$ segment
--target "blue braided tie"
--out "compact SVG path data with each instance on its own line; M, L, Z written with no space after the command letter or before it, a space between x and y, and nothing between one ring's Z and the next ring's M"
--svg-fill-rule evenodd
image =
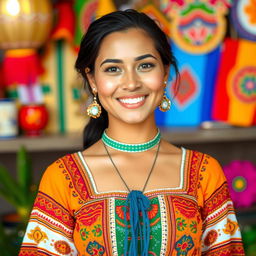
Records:
M126 226L124 246L124 256L138 256L138 240L140 236L140 256L148 256L148 252L150 236L150 224L147 211L149 210L150 206L150 201L141 191L133 190L128 195L124 209L124 211ZM128 234L129 232L127 218L127 214L126 212L129 205L130 220L131 240L130 245L128 250ZM142 216L142 226L140 223L140 212Z

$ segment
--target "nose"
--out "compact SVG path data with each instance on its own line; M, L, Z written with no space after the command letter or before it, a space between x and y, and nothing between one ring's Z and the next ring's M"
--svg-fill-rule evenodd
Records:
M136 90L136 89L141 87L141 82L139 77L137 73L135 73L137 72L132 70L128 72L127 71L124 77L124 79L122 85L123 85L122 88L126 90L132 91Z

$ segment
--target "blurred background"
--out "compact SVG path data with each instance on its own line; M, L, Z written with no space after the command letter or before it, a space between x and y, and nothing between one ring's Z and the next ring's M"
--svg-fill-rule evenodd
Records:
M242 232L247 256L256 255L256 90L256 0L129 0L68 0L0 0L0 226L0 256L13 256L17 254L40 178L45 168L59 157L82 149L82 131L87 122L86 107L91 100L83 88L83 82L73 69L81 39L91 21L111 11L133 8L146 13L156 21L170 38L170 46L178 61L180 76L179 92L174 97L176 80L171 66L166 92L172 102L171 110L166 113L156 110L155 115L163 137L175 145L197 150L211 155L219 160L226 175Z

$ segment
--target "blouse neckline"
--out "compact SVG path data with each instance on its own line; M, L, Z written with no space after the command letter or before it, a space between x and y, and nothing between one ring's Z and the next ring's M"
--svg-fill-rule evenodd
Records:
M92 191L96 196L103 197L111 195L111 196L115 196L119 195L123 197L128 195L129 192L124 190L103 191L98 191L92 172L91 172L89 167L86 162L81 151L80 150L77 154L82 168L86 175L89 179L89 184L92 188ZM146 195L153 195L158 194L162 192L174 192L183 191L183 190L185 186L185 181L186 165L188 154L187 150L181 146L182 154L180 166L180 182L179 186L175 187L166 188L162 188L147 190L143 193Z

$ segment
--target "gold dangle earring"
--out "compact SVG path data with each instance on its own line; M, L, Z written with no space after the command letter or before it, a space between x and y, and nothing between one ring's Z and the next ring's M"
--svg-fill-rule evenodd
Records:
M171 104L171 102L169 98L164 94L160 104L159 107L159 109L163 112L168 112L166 111L170 110ZM166 80L164 83L166 88L167 82Z
M93 88L92 91L94 95L93 101L87 108L87 112L88 116L89 116L96 119L96 118L100 117L101 113L102 112L101 107L97 101L97 93L95 88Z

